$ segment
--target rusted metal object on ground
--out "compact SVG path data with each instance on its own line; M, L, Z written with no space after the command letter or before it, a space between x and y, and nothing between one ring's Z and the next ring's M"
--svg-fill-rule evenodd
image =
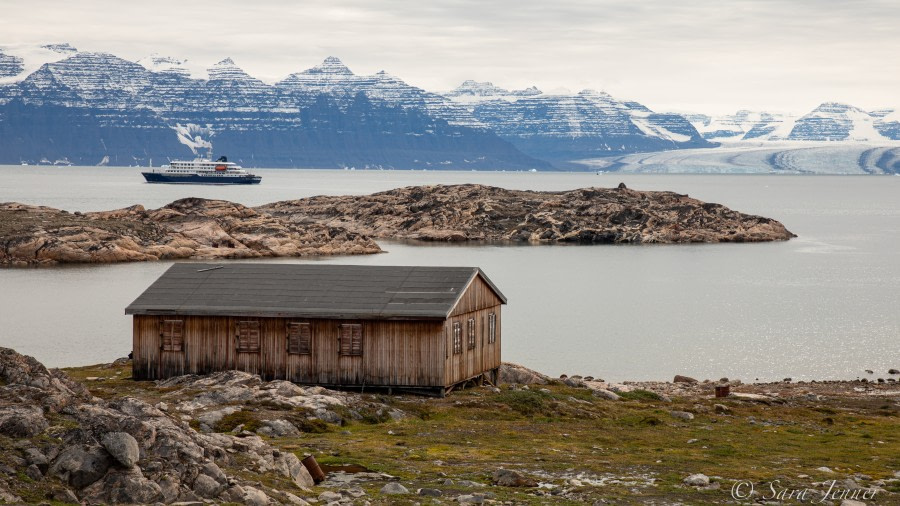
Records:
M730 385L721 385L715 387L715 398L722 398L727 397L730 393Z
M310 474L316 484L320 483L325 480L325 474L317 462L313 455L308 455L301 461L304 466Z

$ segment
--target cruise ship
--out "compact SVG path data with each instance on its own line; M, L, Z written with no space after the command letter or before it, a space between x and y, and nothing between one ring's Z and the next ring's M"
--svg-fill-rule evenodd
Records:
M205 159L197 159L190 161L173 161L159 169L155 169L149 172L141 172L148 183L208 184L258 184L261 180L261 176L250 174L237 164L228 161L226 157L222 156L216 161Z

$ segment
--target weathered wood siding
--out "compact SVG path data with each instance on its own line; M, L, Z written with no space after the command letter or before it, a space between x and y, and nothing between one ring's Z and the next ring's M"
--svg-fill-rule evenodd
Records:
M444 387L443 321L324 320L280 318L243 318L202 316L164 317L184 319L184 349L180 352L161 352L160 327L163 318L158 316L134 315L134 378L139 379L158 379L184 374L207 374L218 371L233 369L259 374L266 379L286 379L297 383L326 385ZM340 324L359 323L363 326L363 352L361 356L340 356ZM288 354L288 325L291 321L309 323L311 332L311 354ZM238 321L259 321L260 349L258 353L238 352L236 338Z
M367 386L445 387L477 376L500 366L502 325L500 312L502 301L480 277L475 277L462 294L449 319L442 321L350 320L209 316L165 316L135 315L133 319L134 345L134 378L139 379L158 379L184 374L203 374L232 369L258 374L267 380L284 379L303 384ZM363 329L362 356L340 355L340 324L359 323ZM311 354L288 354L288 324L309 322L311 335ZM183 319L183 351L161 351L161 324L164 319ZM238 352L238 325L240 321L259 321L259 352ZM458 321L462 328L462 353L454 355L452 347L452 324ZM471 318L475 318L475 348L468 348L467 322ZM489 343L489 316L496 314L496 338L494 343Z
M446 362L444 383L449 386L476 376L501 366L501 319L500 310L502 302L492 289L480 277L476 276L462 294L445 325ZM452 329L455 322L460 323L462 330L462 353L454 355L452 351ZM470 318L475 318L476 340L474 349L468 349L467 323ZM494 343L488 343L488 315L492 313L496 314L496 337Z

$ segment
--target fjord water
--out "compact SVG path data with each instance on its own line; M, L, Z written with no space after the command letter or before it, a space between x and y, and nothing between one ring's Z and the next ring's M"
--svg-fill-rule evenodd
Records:
M136 168L36 167L0 166L0 202L15 201L80 211L113 209L139 203L151 208L188 196L226 199L252 205L319 194L361 194L418 184L481 183L516 189L562 190L591 186L612 187L623 181L632 189L676 191L742 211L778 219L800 237L787 242L751 244L639 246L524 246L381 243L387 254L311 260L285 259L265 261L395 265L473 265L482 267L510 300L503 310L503 358L552 374L588 374L611 380L670 379L675 373L714 379L724 376L745 380L808 379L849 379L868 376L864 371L871 368L884 377L888 368L900 366L900 177L856 176L772 176L643 175L554 173L259 170L264 182L257 187L176 186L144 184ZM132 328L122 309L171 264L159 262L115 265L0 269L0 346L12 347L52 366L74 366L108 361L129 353Z

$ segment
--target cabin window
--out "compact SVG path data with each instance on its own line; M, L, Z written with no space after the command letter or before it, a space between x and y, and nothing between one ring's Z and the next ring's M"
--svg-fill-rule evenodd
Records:
M288 354L301 354L306 355L311 354L311 329L309 323L292 323L288 324Z
M469 318L467 324L467 349L471 350L476 347L476 327L474 318Z
M491 344L495 343L496 339L496 314L490 313L488 316L488 342Z
M164 351L183 351L183 320L162 320L161 343L161 349Z
M454 355L463 353L462 352L461 324L458 322L453 322L452 343L452 347Z
M342 324L340 327L340 355L345 356L362 356L363 352L362 341L363 341L362 324Z
M237 348L237 352L259 353L260 349L260 333L258 321L238 321Z

